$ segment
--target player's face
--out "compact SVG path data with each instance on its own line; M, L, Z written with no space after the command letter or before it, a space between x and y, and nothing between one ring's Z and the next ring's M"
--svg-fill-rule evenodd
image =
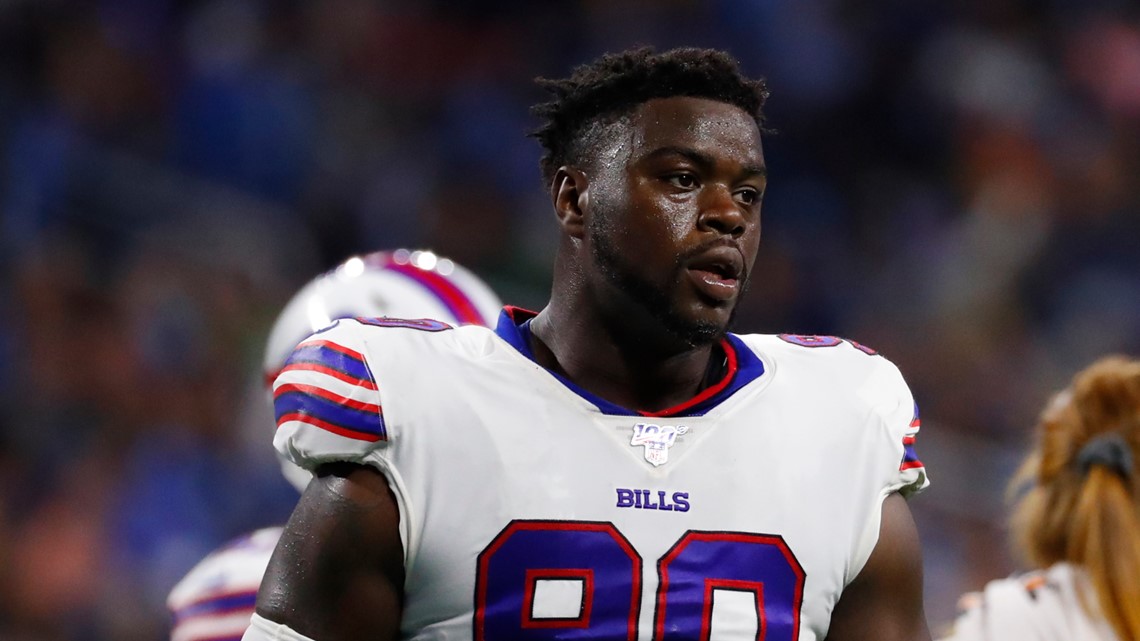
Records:
M692 345L706 344L724 335L746 286L760 240L760 203L767 182L759 129L750 115L733 105L701 98L675 97L651 100L640 107L627 122L614 126L612 139L602 147L591 168L588 242L594 265L619 304L632 305L635 317L645 315L662 323L670 333Z

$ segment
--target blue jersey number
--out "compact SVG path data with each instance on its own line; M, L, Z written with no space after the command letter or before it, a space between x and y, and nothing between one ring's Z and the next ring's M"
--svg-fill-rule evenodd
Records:
M479 556L476 586L475 641L519 640L538 641L553 639L606 639L633 641L639 609L640 584L642 572L641 559L626 539L610 523L550 521L514 521L497 536ZM580 605L577 612L560 612L545 616L533 609L536 591L555 582L581 592Z
M531 641L568 640L633 641L637 638L642 586L642 559L625 538L610 522L513 521L479 554L475 598L474 641ZM710 639L717 594L737 593L754 606L756 639L767 641L797 641L805 575L802 568L781 537L745 533L689 531L658 561L659 588L656 597L653 637L655 641L688 640L705 641ZM544 590L562 591L561 609L544 610L541 603Z

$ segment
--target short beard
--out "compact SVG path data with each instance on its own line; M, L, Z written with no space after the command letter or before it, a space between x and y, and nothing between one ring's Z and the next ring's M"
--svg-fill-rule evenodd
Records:
M595 218L589 230L593 258L606 279L623 292L651 316L660 320L668 333L691 347L700 347L719 342L724 336L728 328L714 323L686 319L676 312L667 292L660 287L638 276L621 254L610 242L606 232ZM678 256L672 272L674 276L681 271L685 256ZM728 324L735 318L737 306L733 305Z

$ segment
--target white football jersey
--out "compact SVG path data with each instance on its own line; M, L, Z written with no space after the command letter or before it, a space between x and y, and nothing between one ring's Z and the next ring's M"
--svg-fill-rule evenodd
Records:
M259 530L230 542L204 558L173 588L167 599L167 605L173 617L171 641L238 641L248 626L254 610L257 591L273 551L282 532L280 526Z
M692 400L660 413L641 413L606 402L536 364L528 347L529 312L508 308L495 330L474 326L453 329L433 320L345 319L301 343L275 383L276 448L308 469L333 460L373 465L385 474L398 502L406 572L402 633L405 638L493 641L508 639L733 639L799 641L824 639L839 594L859 572L877 542L882 500L892 492L910 493L927 486L926 474L912 447L919 425L912 397L896 367L866 347L834 337L729 335L719 344L725 358L725 376Z
M981 593L972 593L963 597L961 605L963 611L954 626L953 632L941 641L989 641L1006 640L1029 641L1118 641L1118 637L1107 622L1097 615L1091 615L1081 601L1082 591L1087 605L1095 611L1097 599L1094 589L1080 570L1068 564L1060 563L1046 570L989 582Z

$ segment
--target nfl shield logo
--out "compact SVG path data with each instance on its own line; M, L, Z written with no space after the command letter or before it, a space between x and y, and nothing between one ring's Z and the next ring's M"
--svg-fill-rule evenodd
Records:
M654 466L661 466L667 462L669 449L675 442L678 435L682 435L688 432L688 426L663 426L646 423L638 423L633 428L633 435L631 441L631 446L644 445L644 455L646 460Z

